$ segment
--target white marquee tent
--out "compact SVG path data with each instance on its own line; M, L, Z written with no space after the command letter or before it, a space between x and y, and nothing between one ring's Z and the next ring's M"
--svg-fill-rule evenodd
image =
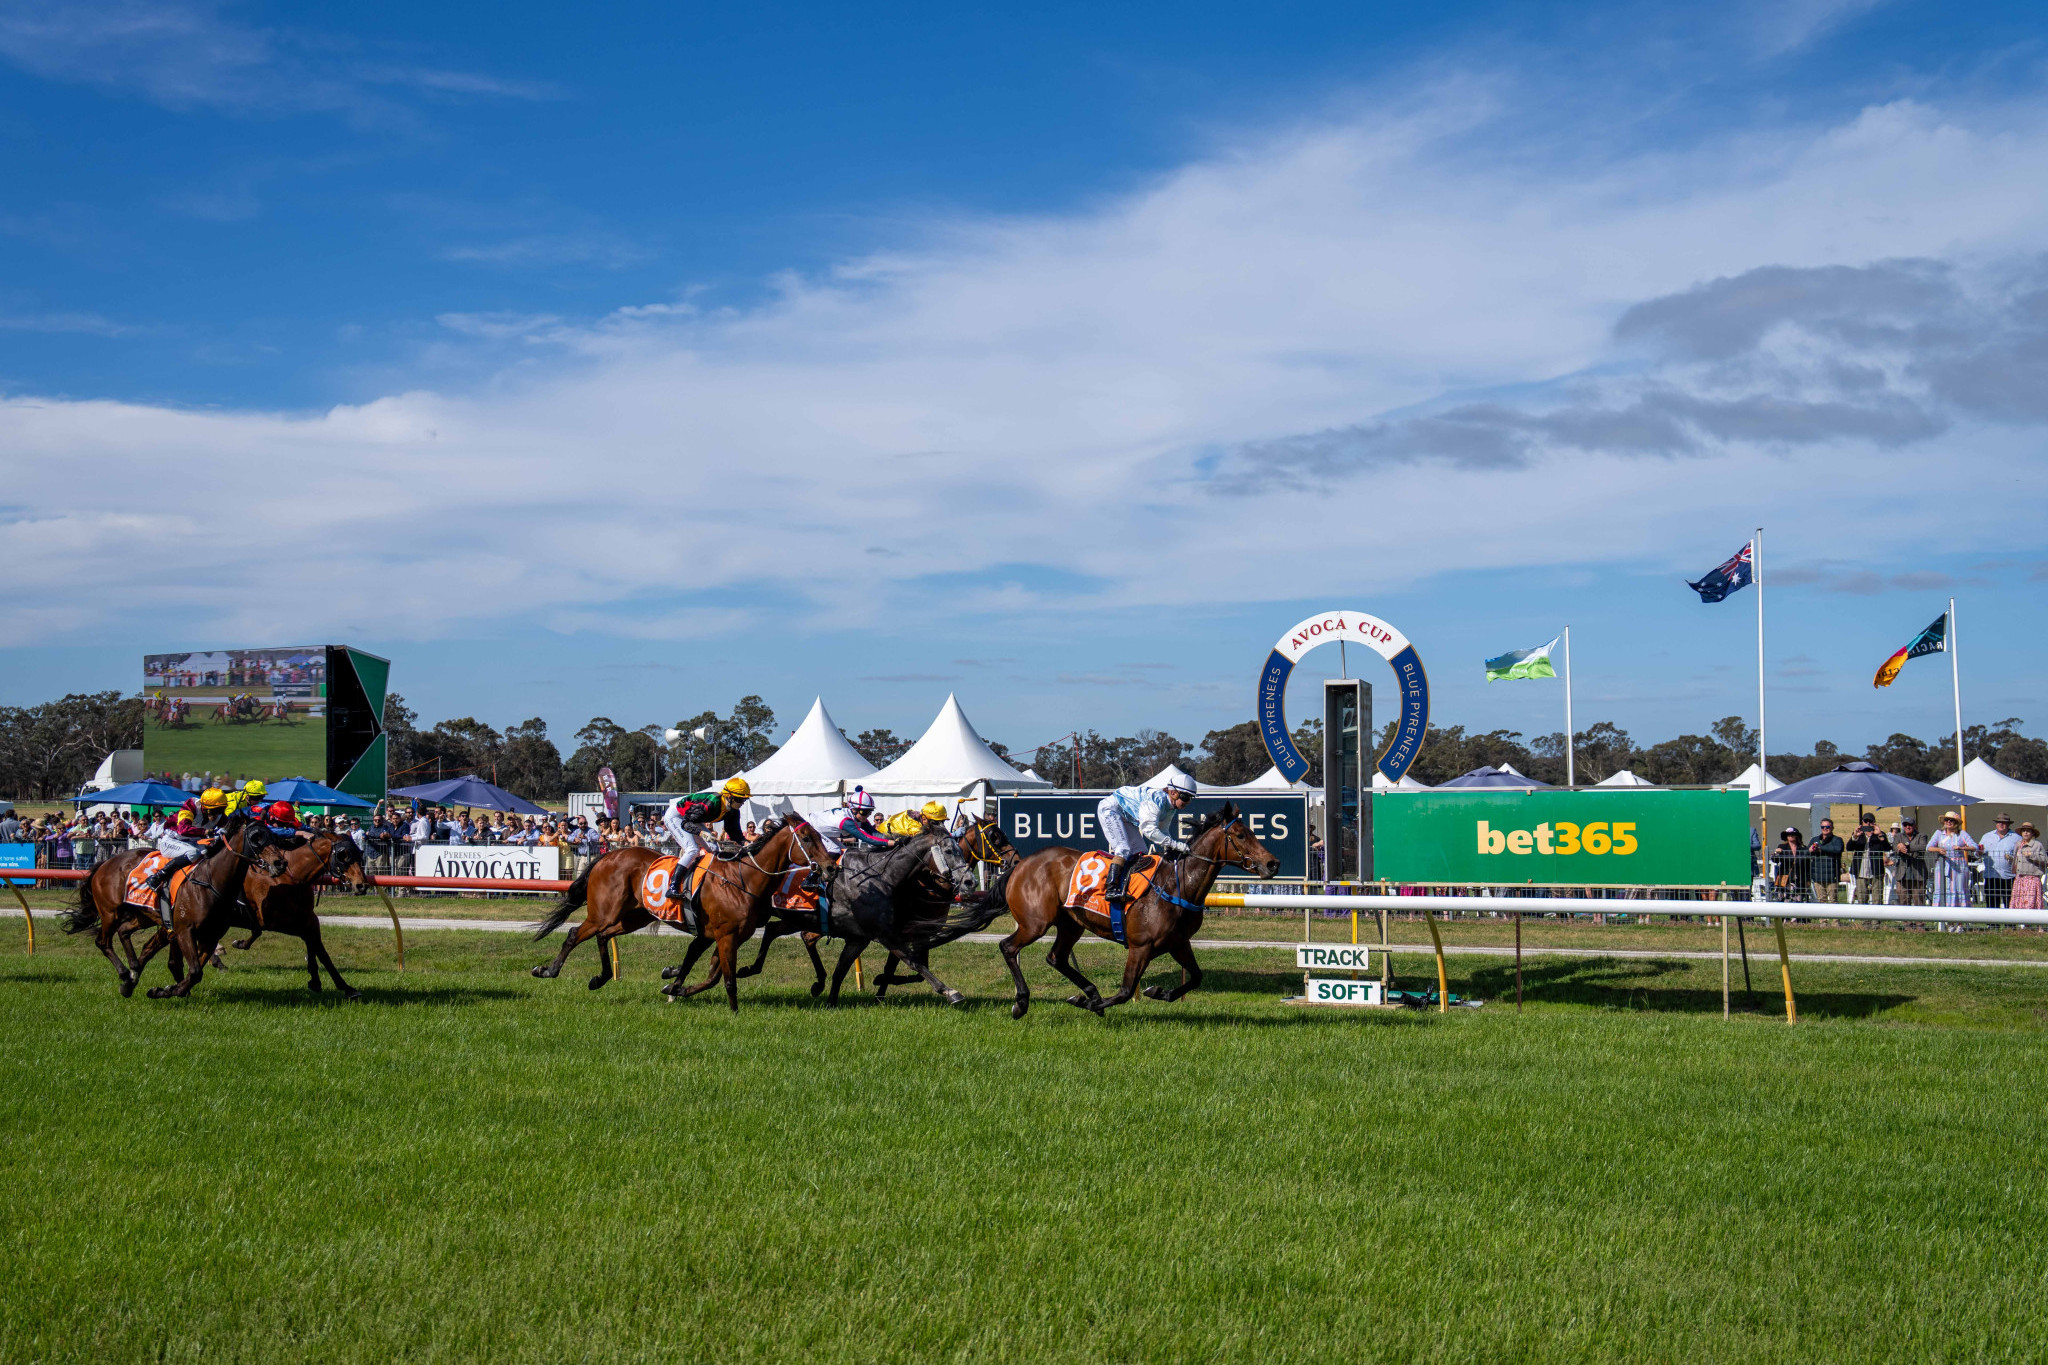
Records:
M2048 807L2048 785L2027 783L2003 774L1981 758L1972 758L1959 774L1952 774L1934 785L1989 802L2036 807ZM1960 779L1965 777L1967 781L1966 788Z
M1775 790L1787 784L1761 772L1760 765L1753 763L1726 785L1732 788L1740 787L1749 790L1754 801L1763 792ZM1764 784L1759 789L1759 779L1761 773Z
M819 697L802 723L772 756L742 774L753 794L750 804L772 812L795 810L807 815L839 803L843 792L867 780L877 771L845 738Z
M1623 769L1592 785L1601 788L1654 788L1657 784L1642 778L1627 769Z
M1054 784L1015 769L992 751L967 719L954 696L950 694L936 717L918 741L903 755L862 783L878 800L878 805L893 811L913 807L935 798L952 808L960 798L985 795L992 791L1048 790Z

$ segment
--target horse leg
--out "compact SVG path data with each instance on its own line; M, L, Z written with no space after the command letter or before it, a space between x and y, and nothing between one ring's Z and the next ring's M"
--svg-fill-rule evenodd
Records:
M686 969L678 978L677 998L688 998L709 990L723 979L723 969L719 955L714 955L713 962L706 979L694 986L681 985L687 974ZM707 949L716 948L722 952L723 941L706 934L699 937L686 959L685 968ZM737 952L737 940L733 948Z
M596 991L613 979L611 955L611 943L618 935L619 931L615 925L598 932L593 938L596 947L599 964L599 973L588 981L588 989Z
M1020 919L1015 930L999 942L999 947L1016 987L1016 995L1012 1010L1012 1019L1022 1019L1028 1011L1031 993L1021 968L1019 958L1020 950L1039 939L1047 926L1043 923L1030 924Z
M877 937L879 941L889 948L892 962L899 959L906 964L939 995L951 1005L964 1004L964 995L944 983L920 960L917 952L904 945L891 946L887 938Z
M322 989L318 964L311 935L302 937L302 945L305 951L306 968L309 974L308 990L317 995Z
M1097 989L1089 979L1078 970L1071 960L1072 949L1085 932L1078 920L1062 913L1056 923L1054 944L1047 956L1047 963L1082 988L1082 994L1067 997L1067 1003L1076 1007L1090 1009L1099 1015L1103 1009L1102 999Z
M1191 945L1185 936L1177 936L1167 946L1166 950L1182 969L1181 981L1177 986L1166 989L1154 986L1145 988L1144 994L1149 998L1170 1003L1180 999L1201 985L1203 974L1192 952Z
M576 947L595 932L595 913L586 913L586 918L568 931L562 948L550 963L531 969L532 976L543 979L553 979L558 977L567 959Z
M173 930L173 951L182 954L190 972L170 987L153 988L148 994L150 998L186 998L202 979L207 954L199 946L196 933L190 924Z
M265 931L259 926L245 938L232 944L235 949L244 951L249 950Z
M788 934L800 932L796 926L785 921L772 920L764 928L760 948L754 963L749 967L739 969L737 975L743 977L757 975L762 971L769 948L777 939Z
M95 944L116 971L121 995L126 998L132 995L141 968L138 962L132 972L113 952L113 940L116 921L102 914L99 927L95 935ZM123 944L132 963L134 959L133 948L124 935Z
M821 935L807 932L802 934L800 939L814 968L815 976L810 992L814 998L819 995L826 989L827 975L816 946Z
M849 938L845 942L831 978L828 1003L834 1006L838 1004L841 987L846 975L867 945L870 940Z
M306 937L319 961L323 965L335 988L349 1001L358 1001L361 997L361 992L347 983L340 974L324 945L324 941L318 922L314 920L307 932Z
M701 935L693 938L682 964L663 970L662 976L673 979L673 984L663 989L663 993L676 1000L693 993L686 985L688 973L702 954L711 944L710 938Z
M1145 970L1157 950L1157 946L1149 942L1131 944L1128 950L1122 984L1117 993L1103 1000L1098 1013L1125 1003L1136 995Z

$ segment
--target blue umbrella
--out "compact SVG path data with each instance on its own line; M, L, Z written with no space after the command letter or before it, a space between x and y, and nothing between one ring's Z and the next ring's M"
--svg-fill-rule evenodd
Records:
M301 777L293 777L268 784L267 797L271 800L282 800L295 805L355 807L368 809L374 807L374 802L340 791Z
M69 799L75 803L84 804L176 808L195 795L177 787L160 782L145 780L116 786L99 792L84 794Z
M1977 804L1980 800L1887 772L1867 762L1857 761L1841 764L1834 771L1751 796L1752 804L1806 806L1836 804L1887 807L1909 807Z
M1517 789L1546 788L1552 785L1515 773L1488 766L1482 766L1440 784L1438 789L1451 788L1512 788Z
M416 799L440 805L477 808L532 815L543 815L547 813L544 809L484 780L474 777L463 777L392 790L390 796Z

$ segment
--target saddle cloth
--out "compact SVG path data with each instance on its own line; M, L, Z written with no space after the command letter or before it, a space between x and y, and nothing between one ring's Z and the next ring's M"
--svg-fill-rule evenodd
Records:
M669 887L678 863L678 857L671 855L659 858L644 872L640 888L641 903L656 918L668 923L685 924L681 902L668 900ZM695 865L691 889L694 893L701 887L713 860L707 855Z
M1084 854L1077 862L1071 874L1065 904L1067 908L1086 910L1108 917L1121 919L1112 915L1113 908L1105 896L1111 860L1107 853L1096 851ZM1127 885L1128 899L1133 905L1144 896L1161 861L1157 855L1144 854L1131 864Z
M146 854L128 873L124 886L124 902L154 912L157 908L157 895L146 886L147 879L166 861L166 854L153 851ZM193 871L194 866L188 866L174 873L167 888L167 903L175 904L179 892Z
M802 885L810 869L806 867L795 867L785 873L772 896L772 906L779 911L816 911L820 899L816 893L804 889Z

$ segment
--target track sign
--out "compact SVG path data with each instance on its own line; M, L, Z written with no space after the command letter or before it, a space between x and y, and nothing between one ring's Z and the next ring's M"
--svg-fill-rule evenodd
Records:
M1337 970L1370 971L1368 947L1364 945L1328 945L1304 944L1296 946L1296 967L1307 971L1318 970Z
M1377 981L1309 978L1305 983L1303 1003L1319 1005L1378 1006L1384 1003L1381 983Z

